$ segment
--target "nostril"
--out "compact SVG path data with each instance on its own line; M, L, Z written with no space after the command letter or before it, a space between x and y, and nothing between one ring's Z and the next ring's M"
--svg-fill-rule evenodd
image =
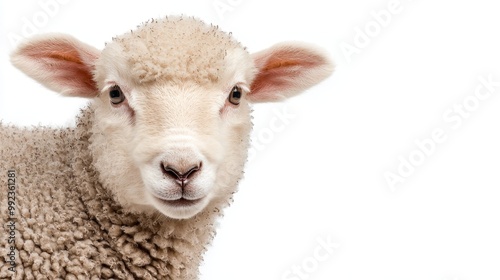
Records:
M162 162L162 170L163 170L165 174L174 179L179 179L181 178L181 174L179 172L172 168L167 165L166 167Z
M200 170L202 166L201 162L188 168L176 168L171 165L166 164L163 162L161 163L161 167L162 169L164 174L176 180L185 181L191 177L198 171Z
M201 167L202 163L200 161L200 163L194 166L185 173L182 175L186 178L189 178L195 173L201 169Z

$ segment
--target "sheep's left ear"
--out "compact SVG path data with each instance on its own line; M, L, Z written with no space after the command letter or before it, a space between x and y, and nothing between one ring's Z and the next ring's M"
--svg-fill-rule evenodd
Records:
M325 53L316 47L301 43L281 43L265 50L252 54L258 72L255 79L252 84L250 92L246 97L252 102L262 102L279 101L296 95L324 80L333 73L334 65Z

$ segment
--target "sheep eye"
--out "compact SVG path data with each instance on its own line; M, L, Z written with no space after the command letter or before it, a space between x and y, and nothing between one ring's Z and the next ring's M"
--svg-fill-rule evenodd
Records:
M238 86L234 86L231 91L229 95L228 100L230 103L234 105L238 105L240 102L241 97L242 95L241 90Z
M115 105L119 104L125 100L125 96L119 86L114 86L110 89L109 94L111 103Z

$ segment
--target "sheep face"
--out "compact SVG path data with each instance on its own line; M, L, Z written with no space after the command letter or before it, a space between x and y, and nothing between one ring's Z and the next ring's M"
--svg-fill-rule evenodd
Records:
M104 133L94 134L92 146L96 151L105 144L106 148L97 158L96 166L108 188L113 190L122 203L139 206L146 209L152 206L165 215L175 218L188 218L196 214L204 208L214 199L224 198L234 191L236 181L240 176L246 156L248 137L250 129L250 111L248 103L243 99L237 106L228 101L234 99L232 88L217 84L207 87L191 84L154 83L146 86L132 86L127 80L111 78L94 105L97 122L95 129ZM118 84L125 100L118 104L113 104L112 92L117 91ZM237 87L245 88L246 81L240 80Z
M106 186L113 190L122 203L138 209L157 210L169 217L181 219L189 218L197 214L209 204L227 198L234 191L242 172L247 150L248 136L251 128L249 103L244 97L248 92L255 73L252 57L242 48L226 49L227 54L218 62L219 72L214 69L216 79L201 80L197 72L185 73L183 77L159 76L150 81L144 82L140 71L120 72L124 64L129 69L134 69L123 41L107 44L96 65L96 79L100 89L100 94L95 103L96 131L93 141L94 151L104 145L108 146L97 158L96 165ZM196 61L193 55L185 56L184 49L175 55ZM180 67L174 74L187 70ZM169 57L167 52L159 56Z
M12 62L20 69L46 86L65 95L86 97L93 100L94 122L90 146L94 159L95 168L99 171L101 183L113 193L117 201L128 211L137 212L161 213L170 218L189 219L206 209L213 211L225 203L235 190L246 160L251 122L249 103L281 100L295 95L321 81L331 74L333 67L327 56L317 49L308 45L293 43L280 44L252 55L229 35L196 19L175 17L145 23L135 31L115 38L101 52L69 36L53 35L34 38L20 46L12 56Z
M97 158L96 165L106 186L113 190L121 202L136 207L159 211L169 217L183 219L194 216L211 203L227 197L234 191L243 168L251 125L249 103L243 96L248 93L256 71L251 55L229 36L213 27L192 19L184 19L180 21L153 21L133 32L117 37L107 45L96 62L95 79L100 94L95 103L95 111L98 127L96 131L105 132L93 139L94 150L107 143L113 143ZM155 38L152 43L146 38ZM123 182L117 184L117 177Z

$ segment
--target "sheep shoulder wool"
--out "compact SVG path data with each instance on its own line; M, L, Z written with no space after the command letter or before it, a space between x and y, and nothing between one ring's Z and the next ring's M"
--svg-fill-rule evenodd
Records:
M220 215L217 209L210 209L189 220L174 220L159 214L130 213L117 203L110 192L99 183L99 174L93 167L93 151L88 147L92 144L93 110L91 106L82 110L75 127L66 128L34 127L28 129L0 124L0 159L1 180L7 186L9 169L15 172L15 183L10 194L5 188L0 192L2 225L11 225L12 230L5 229L6 236L0 239L0 279L24 279L53 278L76 279L101 279L108 278L131 279L197 279L199 265L206 247L213 237L215 220ZM12 208L13 212L7 211L8 197Z

